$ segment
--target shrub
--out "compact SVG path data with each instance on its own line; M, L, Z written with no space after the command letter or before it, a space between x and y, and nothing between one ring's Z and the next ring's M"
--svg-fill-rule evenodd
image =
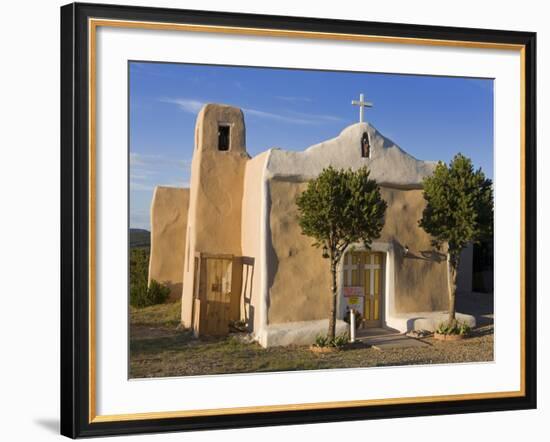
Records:
M470 333L471 329L469 325L465 322L461 322L456 320L452 321L446 321L439 324L436 330L436 333L447 335L466 335Z
M149 305L159 304L163 303L167 300L169 296L171 291L169 287L165 285L160 283L153 279L150 284L148 290L148 298L151 304Z
M325 347L329 345L329 340L328 336L324 335L317 335L315 341L315 345L318 347Z
M167 300L170 293L170 288L154 280L152 280L149 286L147 280L148 272L149 252L149 248L131 248L130 253L130 304L135 307L141 308L157 304L163 303Z
M148 288L146 281L141 280L131 285L130 292L130 304L135 307L141 308L157 304L162 304L167 300L170 293L170 288L154 280L152 280Z
M335 348L340 348L346 345L349 339L347 333L342 333L344 334L338 335L334 338L332 342L332 346L337 347Z
M348 341L348 337L347 333L343 333L343 334L335 336L335 338L331 340L328 335L317 335L315 341L315 346L320 347L333 347L340 348L346 345Z
M148 305L147 298L147 282L141 280L135 281L131 280L130 285L130 304L134 307L144 307Z
M471 328L466 322L462 322L459 326L459 334L462 335L467 335L470 333L471 329Z

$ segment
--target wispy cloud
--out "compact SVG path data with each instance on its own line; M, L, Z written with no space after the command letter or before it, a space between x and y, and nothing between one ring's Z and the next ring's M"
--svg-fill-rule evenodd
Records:
M130 165L138 168L143 168L147 172L151 173L155 169L161 166L174 166L185 169L186 171L190 171L191 159L177 159L165 156L166 155L148 154L143 154L135 152L130 152Z
M292 124L309 125L314 125L329 121L335 122L343 120L341 118L334 116L323 115L304 113L289 111L285 114L268 112L255 109L243 108L243 112L249 116L279 121Z
M319 120L329 122L341 122L345 120L340 117L329 115L317 114L313 114L302 112L289 111L289 114L293 115L299 118L303 118L305 119L310 118L314 118L315 120Z
M283 113L278 113L245 107L241 107L246 116L283 122L284 123L306 125L313 125L320 124L324 122L338 122L343 121L340 117L328 115L321 115L290 111ZM186 98L161 98L160 101L177 105L182 110L188 113L197 114L206 103L205 101Z
M258 110L257 109L243 108L244 113L249 116L278 121L293 124L316 124L313 120L302 118L298 118L290 116L269 112Z
M195 114L199 112L202 107L205 103L205 102L200 101L192 99L178 98L161 98L159 101L166 103L176 104L180 109L186 112Z
M130 191L152 191L156 185L163 185L175 187L187 187L189 180L191 163L191 159L178 159L156 154L145 154L134 152L130 152Z
M130 166L144 166L148 165L151 161L154 161L161 158L161 156L159 155L147 154L143 154L134 152L130 152Z
M130 182L130 187L131 191L150 191L154 190L155 185L151 184L144 184L144 183L137 180L132 179L134 177L132 177Z

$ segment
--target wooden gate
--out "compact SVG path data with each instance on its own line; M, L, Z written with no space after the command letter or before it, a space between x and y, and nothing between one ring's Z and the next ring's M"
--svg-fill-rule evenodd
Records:
M220 336L229 334L229 322L239 319L240 283L240 260L230 255L214 255L197 253L194 262L195 266L193 328L195 335L203 335Z
M344 257L344 268L343 283L344 287L351 287L356 288L361 292L362 298L362 306L363 325L366 327L380 327L382 324L382 274L383 254L378 252L362 251L348 252Z

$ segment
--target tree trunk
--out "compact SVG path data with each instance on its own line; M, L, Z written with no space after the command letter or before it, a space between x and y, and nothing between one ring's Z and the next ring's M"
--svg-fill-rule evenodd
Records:
M335 338L336 326L336 318L337 296L337 280L336 263L331 261L331 265L332 287L331 286L332 295L331 310L329 320L328 337L331 341Z
M447 267L449 303L449 322L454 322L456 319L456 287L457 275L459 260L455 254L447 252Z

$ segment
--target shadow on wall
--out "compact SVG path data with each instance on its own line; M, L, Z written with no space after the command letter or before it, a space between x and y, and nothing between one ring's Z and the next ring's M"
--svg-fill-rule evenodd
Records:
M440 252L436 249L415 251L416 250L411 250L405 245L395 240L394 241L394 247L396 251L395 255L396 265L402 265L405 260L414 260L437 263L437 264L442 262L446 260L446 254Z
M461 252L457 278L457 292L472 292L472 272L473 268L472 261L472 246L470 245L462 250ZM416 252L409 251L404 245L398 244L402 251L401 256L401 260L407 259L411 259L436 263L441 263L447 261L447 254L441 252L437 249L423 250Z
M407 253L404 257L407 259L413 259L433 262L440 263L446 260L446 255L434 249L435 250L421 250L416 253L409 251Z
M269 234L266 235L266 245L267 251L266 255L267 267L267 275L268 279L267 283L267 287L272 288L278 269L279 263L278 258L273 245L273 240L271 232L271 227L269 224L268 229ZM269 214L268 218L270 221L271 217L272 205L271 190L268 190L266 197L266 213ZM269 312L270 306L270 289L269 289L265 301L266 312ZM269 323L268 315L266 314L267 323Z
M440 263L446 260L446 254L440 252L436 249L415 251L413 250L409 250L407 246L395 240L394 241L394 246L398 253L396 254L400 261L400 265L404 259L411 259L416 260L427 261L436 263Z
M421 259L423 259L434 262L438 263L442 262L446 260L446 254L440 252L436 250L423 250L425 251L420 251Z
M254 329L254 315L255 309L252 303L253 284L255 259L252 257L241 257L242 267L242 284L241 293L242 305L241 316L247 325L248 330L251 331Z
M394 263L396 271L395 276L396 280L395 311L399 313L408 313L445 310L448 306L448 297L446 293L447 287L444 264L447 256L434 247L420 250L413 247L409 249L406 245L394 240Z

